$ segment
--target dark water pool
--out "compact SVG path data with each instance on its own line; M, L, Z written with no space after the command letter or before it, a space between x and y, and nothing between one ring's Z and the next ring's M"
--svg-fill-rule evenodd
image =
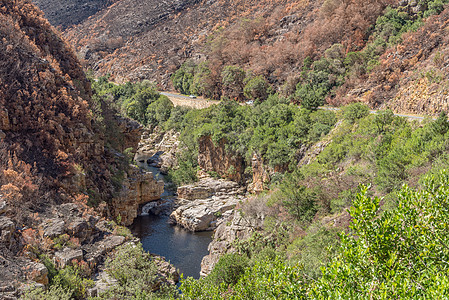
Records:
M190 276L198 279L200 274L201 266L201 261L204 256L208 254L207 248L211 240L212 232L204 232L192 233L178 226L173 226L168 223L168 216L160 216L149 215L145 216L139 216L135 221L131 229L134 234L140 238L144 249L148 252L163 256L182 272L185 277Z
M201 264L202 258L208 254L208 246L212 239L212 232L201 232L193 233L182 228L182 227L169 224L169 217L165 215L158 216L152 215L138 216L131 227L131 230L134 235L140 238L145 251L165 257L170 262L183 273L185 278L190 276L196 279L200 277ZM148 166L146 163L146 158L141 162L137 164L141 167L152 172L157 179L163 179L165 182L165 177L160 173L158 168ZM172 191L165 189L162 198L175 199Z

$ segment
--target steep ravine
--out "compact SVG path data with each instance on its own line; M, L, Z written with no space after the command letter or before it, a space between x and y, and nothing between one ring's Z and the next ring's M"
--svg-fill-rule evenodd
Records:
M195 183L178 187L175 194L170 182L166 181L164 175L168 169L176 165L176 153L179 142L179 135L175 132L162 132L157 128L150 130L144 130L135 160L140 168L153 173L155 181L165 180L164 192L160 200L152 201L140 206L138 216L130 228L133 234L140 239L145 250L164 257L180 270L185 277L190 276L197 278L208 274L210 270L216 262L215 259L205 261L204 259L210 252L213 233L217 227L234 215L234 208L246 200L246 186L233 181L210 177L205 171L212 169L221 172L223 162L230 164L237 163L224 150L223 142L218 148L211 143L204 142L207 137L200 140L200 150L199 163L202 169L199 173L199 181ZM212 262L209 266L208 261Z
M148 252L162 256L176 267L185 277L190 276L196 278L200 277L201 262L204 256L208 255L208 247L212 239L212 231L192 232L170 222L169 215L172 212L176 199L175 193L169 188L169 184L166 184L160 200L150 202L145 205L140 207L137 217L131 227L132 233L140 239L144 249ZM139 163L140 167L152 172L156 178L165 180L165 176L161 175L159 168L149 167L145 160Z

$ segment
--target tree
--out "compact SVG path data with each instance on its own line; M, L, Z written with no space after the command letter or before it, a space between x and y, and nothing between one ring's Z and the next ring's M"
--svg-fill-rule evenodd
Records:
M375 118L374 120L378 130L378 133L384 133L386 129L386 127L392 123L394 119L394 114L392 110L388 109L386 110L381 110L376 113Z
M295 93L296 98L300 98L301 106L309 110L316 110L319 106L324 105L325 101L325 97L329 91L325 87L321 86L315 86L309 83L303 84L299 83L297 86L297 89Z
M195 73L195 69L196 65L193 61L189 60L188 60L183 64L182 64L180 68L172 75L171 79L173 83L174 88L178 91L183 94L190 94L192 86Z
M441 111L438 118L432 123L432 130L437 134L443 135L447 133L449 129L449 123L447 115L445 111Z
M265 79L261 76L250 76L245 79L244 96L249 99L258 100L266 100L268 96L268 84Z
M318 210L316 204L317 194L315 190L310 189L304 186L297 183L301 180L305 178L300 172L294 172L288 175L280 187L282 198L282 202L292 216L299 221L304 222L310 222L315 215Z
M244 70L237 66L227 66L223 68L222 74L223 96L228 97L231 99L242 100L243 98L243 93L245 74Z
M353 123L357 120L365 117L369 115L369 108L365 105L361 103L357 102L349 105L345 107L343 111L344 117L347 120L351 123Z
M148 105L146 109L146 117L147 123L150 123L156 125L161 124L169 119L172 110L174 106L173 105L171 101L165 96L159 96L161 97L157 100Z

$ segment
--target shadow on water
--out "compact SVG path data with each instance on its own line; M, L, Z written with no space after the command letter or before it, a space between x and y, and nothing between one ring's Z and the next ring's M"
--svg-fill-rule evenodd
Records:
M199 232L193 233L178 226L170 225L168 215L155 216L151 215L138 216L131 227L132 233L141 239L144 250L164 257L183 273L185 277L191 276L197 279L200 277L201 264L202 258L208 254L208 246L212 239L212 232ZM148 166L146 163L139 165L154 174L155 179L161 180L165 180L164 176L160 173L158 168ZM165 188L162 198L175 198L174 193Z
M160 216L148 215L146 216L139 216L135 221L131 229L134 234L140 238L144 249L148 252L163 256L183 273L184 277L191 276L198 280L201 268L201 261L204 256L208 254L207 248L211 240L211 232L204 232L192 233L178 226L174 226L169 224L168 216Z

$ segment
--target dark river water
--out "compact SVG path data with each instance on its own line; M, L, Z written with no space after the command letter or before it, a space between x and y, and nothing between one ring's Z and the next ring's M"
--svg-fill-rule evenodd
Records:
M170 224L168 215L155 216L155 215L138 216L131 227L132 233L141 239L142 244L145 251L165 257L167 261L169 261L184 274L184 278L190 276L197 279L200 277L201 263L203 257L208 254L208 246L211 241L212 232L201 232L193 233L182 228L182 227ZM145 166L145 169L152 171L154 175L160 179L164 179L162 175L158 174L158 169ZM165 190L161 198L171 199L175 198L172 192Z

